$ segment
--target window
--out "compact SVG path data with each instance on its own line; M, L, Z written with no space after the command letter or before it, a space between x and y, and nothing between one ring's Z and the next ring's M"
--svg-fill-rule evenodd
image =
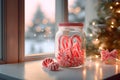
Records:
M25 56L32 54L49 53L54 53L54 46L55 30L56 26L55 25L55 0L25 0Z
M32 55L28 56L28 54L24 52L26 51L27 52L25 49L25 43L26 45L25 39L29 37L28 36L26 37L27 32L28 28L25 28L26 24L27 23L23 23L26 22L25 15L24 15L26 7L25 8L25 4L24 6L25 1L29 1L30 3L30 0L4 0L4 17L4 41L3 52L5 57L4 58L5 63L14 63L24 61L24 59L27 60L32 60L39 59L44 57L49 56L48 54L44 56L45 55ZM53 39L55 35L54 33L57 27L55 27L57 23L68 20L68 13L67 4L68 4L67 0L49 0L52 1L55 7L54 9L53 7L54 11L56 7L56 9L57 11L52 13L56 13L56 19L54 23L54 21L50 23L49 24L49 25L42 29L40 29L41 25L40 24L35 27L38 32L32 36L33 38L31 39L35 39L38 38L34 36L37 36L39 31L41 31L41 30L45 32L45 30L50 31L51 29L50 35L46 37L44 35L42 36L44 40ZM33 51L32 48L27 51L31 54L42 53L40 52L46 53L45 51L39 50L38 49L34 52L29 52L29 51ZM43 22L45 24L49 22L49 18L48 17L44 17L44 19L40 22ZM38 4L36 8L37 9L33 8L35 10L31 12L29 13L34 13L33 15L35 15L35 12L38 8L38 14L40 9L39 5ZM31 22L34 21L34 17L32 17L30 22L30 25L28 25L29 28L32 24ZM53 26L54 24L54 27L50 29L51 24ZM45 14L41 9L41 11L42 12L44 16ZM28 6L32 6L33 4L32 5L28 4ZM51 49L51 52L53 52L53 49ZM52 44L54 48L54 43ZM55 14L52 16L55 17ZM51 4L51 3L52 2L48 3ZM40 19L36 20L39 21L39 20ZM37 0L33 0L36 1L37 1ZM39 1L40 3L40 0L38 0ZM71 1L73 0L68 0ZM27 16L29 17L28 14ZM48 50L47 52L49 52ZM42 0L44 2L45 0L44 1ZM56 3L58 4L55 4ZM61 6L62 5L64 6ZM32 10L32 7L31 8ZM37 45L37 42L36 43Z
M83 0L68 0L68 7L69 17L68 15L69 22L83 22L84 24L85 16L85 1Z
M23 33L24 27L23 29L24 25L24 12L23 14L24 10L24 0L2 0L3 9L3 13L4 13L2 17L3 17L3 26L4 28L2 29L3 33L3 43L2 41L3 46L2 49L3 47L2 51L3 50L2 54L4 54L2 60L0 60L0 63L16 63L20 62L24 60L24 43L23 38L24 40L24 34L23 36L24 32Z
M54 53L54 44L55 44L54 42L56 26L55 23L55 0L43 0L45 1L41 0L25 0L25 54L26 56L31 54L42 53ZM77 0L68 0L69 17L69 21L72 22L77 22L82 21L83 23L84 19L84 4L81 4L81 1ZM82 3L84 2L83 0Z

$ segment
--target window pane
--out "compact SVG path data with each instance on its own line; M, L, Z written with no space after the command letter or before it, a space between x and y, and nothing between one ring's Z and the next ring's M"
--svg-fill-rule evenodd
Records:
M69 18L69 22L84 22L85 16L85 0L68 0L68 4Z
M53 53L54 51L54 45L55 29L55 0L25 0L25 55L33 54L38 53L36 54L41 53Z
M2 8L2 0L0 0L0 59L2 59L2 30L3 32L2 27L2 11L3 13Z
M69 22L82 22L84 25L85 21L85 4L86 0L68 0L68 9L69 17L68 15L69 20L68 18ZM85 25L83 30L86 31L85 29Z

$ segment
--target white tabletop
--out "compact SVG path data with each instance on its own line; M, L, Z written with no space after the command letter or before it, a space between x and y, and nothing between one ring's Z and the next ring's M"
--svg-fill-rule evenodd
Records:
M41 62L43 61L31 61L33 62L28 62L16 64L10 64L0 65L0 73L8 75L14 77L25 80L97 80L104 79L108 77L112 76L119 73L120 71L120 66L116 65L107 65L100 62L87 62L86 65L82 66L83 67L73 68L60 68L60 70L58 71L50 71L46 69L42 68Z

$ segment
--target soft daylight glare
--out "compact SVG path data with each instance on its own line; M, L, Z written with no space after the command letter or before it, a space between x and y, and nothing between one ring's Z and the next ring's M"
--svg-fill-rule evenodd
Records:
M25 0L25 55L40 53L53 53L54 51L54 44L55 28L55 0Z
M57 32L55 32L57 25L56 27L55 21L56 23L55 18L55 1L57 0L25 0L25 55L35 54L44 53L54 53L55 37L55 33ZM69 7L73 8L73 5L77 4L74 2L77 0L68 0L68 9ZM80 12L77 8L77 13L78 11ZM74 15L73 17L75 18ZM72 16L71 14L70 16ZM72 17L71 19L73 19Z
M40 5L41 8L40 8L44 14L46 18L47 17L51 22L55 22L55 15L54 17L55 13L55 0L25 0L25 27L27 27L29 25L33 18L38 6Z

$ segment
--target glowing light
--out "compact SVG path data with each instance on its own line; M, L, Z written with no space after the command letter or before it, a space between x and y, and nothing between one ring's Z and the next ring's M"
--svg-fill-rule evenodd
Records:
M93 44L97 45L99 43L99 39L96 39L92 41L93 43Z
M114 24L114 22L111 22L111 24Z
M98 79L97 75L94 75L94 80L98 80Z
M118 13L120 13L120 10L115 11Z
M99 46L99 50L102 50L104 48L100 47Z
M48 22L48 20L47 19L43 19L42 23L45 24L49 23Z
M36 27L36 32L40 32L41 30L40 26Z
M104 78L103 77L103 72L101 67L100 69L100 79Z
M119 2L116 2L116 5L119 5Z
M113 9L112 5L111 7L110 5L110 9Z
M44 37L47 37L45 34Z
M96 25L96 22L92 22L92 25Z
M51 30L49 33L50 34L52 34Z
M103 43L103 44L100 45L99 50L105 49L103 48L107 46Z
M80 12L81 8L80 7L76 7L74 11L75 14L78 14Z
M116 61L120 61L119 59L116 59Z
M95 40L98 41L98 39Z
M34 34L34 37L36 37L36 34Z
M99 56L97 55L95 55L95 58L99 58Z
M95 74L98 75L99 69L99 62L96 62L95 65ZM97 80L96 78L95 80Z
M83 74L83 80L86 80L86 69L84 67Z
M74 13L74 9L72 7L70 8L69 9L69 13Z
M30 25L27 27L33 27L33 25L34 25L32 21L31 22L30 21L28 25Z
M119 68L118 70L119 66L117 64L115 67L115 73L118 74Z
M42 30L41 28L41 32L44 32L43 28Z
M89 34L90 37L94 36L92 35L94 34Z
M114 28L113 24L112 26L111 24L111 28Z
M50 26L49 26L45 28L45 31L50 32L51 30Z

